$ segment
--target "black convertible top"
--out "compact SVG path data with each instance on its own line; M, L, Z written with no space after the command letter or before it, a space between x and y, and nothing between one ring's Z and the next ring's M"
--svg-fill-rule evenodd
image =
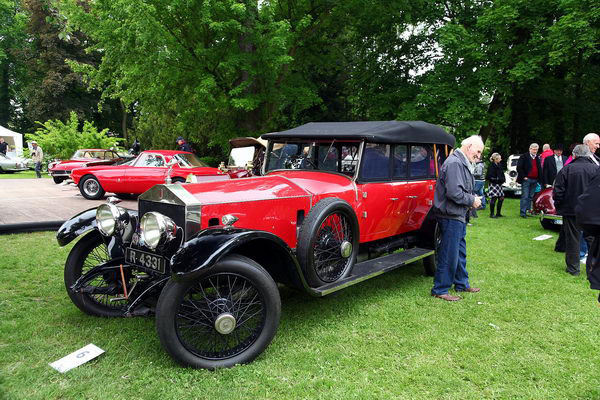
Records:
M428 143L445 144L455 147L455 138L439 126L421 121L393 121L370 121L348 122L314 122L305 124L289 130L264 134L261 138L270 140L287 139L311 139L316 140L323 139L350 140L365 140L369 142L384 143Z

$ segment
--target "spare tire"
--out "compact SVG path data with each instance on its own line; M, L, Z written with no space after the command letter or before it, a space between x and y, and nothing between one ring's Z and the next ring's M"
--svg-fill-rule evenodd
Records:
M358 220L351 206L345 201L338 198L325 198L317 203L310 211L300 228L297 247L297 256L308 284L312 287L318 287L335 282L347 276L354 265L359 248L359 231Z

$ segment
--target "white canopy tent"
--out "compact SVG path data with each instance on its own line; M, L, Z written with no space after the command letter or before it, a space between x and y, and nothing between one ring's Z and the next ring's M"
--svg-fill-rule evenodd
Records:
M23 134L14 132L4 127L0 126L0 137L4 138L5 142L9 145L11 150L16 152L18 156L23 156Z

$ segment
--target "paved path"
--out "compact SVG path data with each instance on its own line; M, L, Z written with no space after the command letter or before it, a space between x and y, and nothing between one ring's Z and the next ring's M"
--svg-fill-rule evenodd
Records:
M80 212L106 202L106 197L102 200L87 200L81 196L78 188L73 184L56 184L50 179L0 179L0 225L33 222L66 220ZM118 204L123 207L137 209L137 200L126 200Z

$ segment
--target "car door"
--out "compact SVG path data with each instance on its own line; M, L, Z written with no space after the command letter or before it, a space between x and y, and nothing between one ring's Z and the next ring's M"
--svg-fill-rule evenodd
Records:
M149 189L153 186L157 184L165 183L165 178L167 169L165 159L161 154L155 153L142 153L131 167L126 170L125 182L127 183L126 188L124 188L124 192L129 193L142 193Z
M404 223L403 231L410 231L420 228L433 203L434 192L436 179L436 172L435 159L432 146L428 144L416 144L410 146L410 152L407 175L407 183L402 194L406 200L407 212L407 217Z
M357 189L358 194L357 217L359 221L360 233L360 242L375 240L390 236L395 229L397 222L397 214L398 202L395 198L398 183L391 180L390 145L366 143L362 154Z

